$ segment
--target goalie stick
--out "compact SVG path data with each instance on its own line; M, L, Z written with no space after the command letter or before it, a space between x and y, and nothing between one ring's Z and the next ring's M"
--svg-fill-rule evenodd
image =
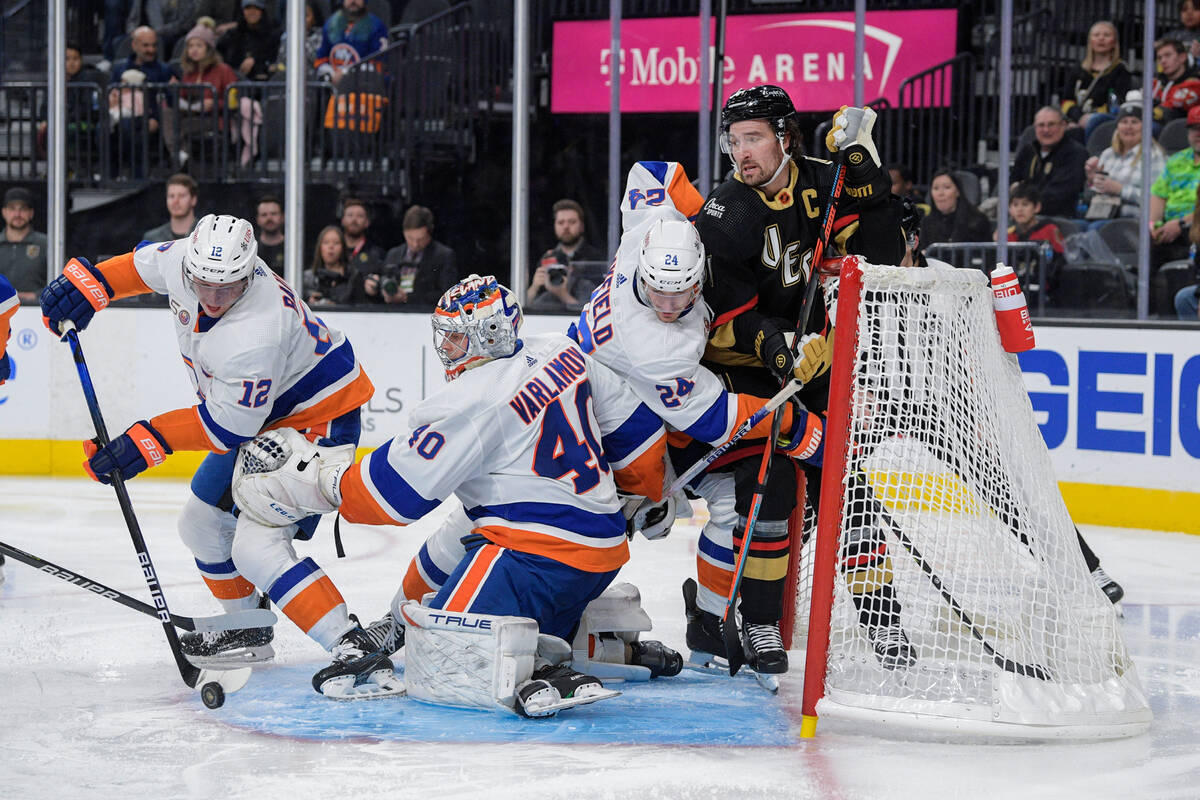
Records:
M746 563L746 557L765 491L776 440L779 434L782 417L776 410L773 414L770 434L764 449L742 539L742 546L738 549L733 582L726 603L721 625L728 656L730 676L735 675L745 660L734 612ZM819 283L818 274L844 186L845 168L840 161L835 166L834 179L818 238L813 248L807 285L794 339L791 346L794 359L814 306Z
M103 597L152 617L159 618L161 613L153 606L64 567L0 541L0 552L28 565L39 571L53 576L98 596ZM271 626L277 621L276 615L268 609L249 609L206 617L191 617L170 613L171 621L175 627L188 631L218 631Z
M199 688L204 704L210 708L218 708L223 704L225 694L242 688L250 678L251 668L241 668L233 670L201 669L190 663L183 654L167 603L133 509L127 489L119 471L113 471L110 475L141 569L152 598L181 678L189 688ZM66 329L62 336L69 344L87 406L101 447L107 446L110 441L74 322L66 321L62 327Z

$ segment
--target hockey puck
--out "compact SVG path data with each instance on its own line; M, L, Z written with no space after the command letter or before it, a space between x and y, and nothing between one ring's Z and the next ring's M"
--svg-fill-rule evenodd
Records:
M205 706L210 709L216 709L221 707L225 700L225 692L219 683L215 682L207 682L201 689L201 698Z

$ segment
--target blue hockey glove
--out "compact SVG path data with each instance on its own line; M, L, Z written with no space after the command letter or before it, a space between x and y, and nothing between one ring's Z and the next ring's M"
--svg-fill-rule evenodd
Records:
M114 291L102 274L84 258L72 258L64 269L63 274L53 279L42 292L40 299L44 322L55 335L62 335L61 324L70 320L80 332L89 324L95 312L106 307L114 297Z
M0 357L0 385L7 381L11 375L11 369L12 363L9 356L6 352L4 356Z
M111 441L106 447L100 448L95 440L84 441L84 450L88 458L83 467L93 479L108 485L113 484L111 473L118 472L123 480L128 480L150 467L160 465L172 451L163 438L148 421L142 420L130 427L125 433Z
M780 432L776 445L792 458L817 467L823 466L824 421L821 415L807 411L794 397L788 398L792 409L792 424L789 430Z

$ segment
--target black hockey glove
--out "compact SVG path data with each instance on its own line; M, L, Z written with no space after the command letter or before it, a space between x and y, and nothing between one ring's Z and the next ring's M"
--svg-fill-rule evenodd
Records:
M755 352L762 363L779 381L781 385L792 378L794 363L794 359L784 334L775 322L765 319L755 337Z
M858 200L861 206L872 205L886 201L890 195L890 177L883 170L871 133L877 113L869 107L861 108L844 106L834 115L832 127L826 137L826 145L830 152L837 154L845 169L845 192Z

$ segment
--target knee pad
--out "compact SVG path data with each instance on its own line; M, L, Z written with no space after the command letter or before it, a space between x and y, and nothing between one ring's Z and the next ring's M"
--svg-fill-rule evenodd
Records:
M533 619L430 609L412 601L401 604L396 620L406 626L405 653L405 681L408 694L413 698L440 705L489 709L500 707L510 710L515 708L517 687L532 677L538 652L539 638L537 622Z
M267 591L274 582L299 560L292 545L292 538L296 529L295 525L276 527L265 526L244 516L238 518L232 545L232 559L238 570L249 580L263 591Z
M177 528L181 539L198 561L211 564L217 564L230 560L237 520L232 513L222 510L199 499L194 493L190 493L177 522Z
M651 620L641 606L639 589L630 582L613 583L598 597L585 607L572 643L573 668L598 678L617 678L625 680L650 680L650 670L644 667L628 664L626 645L637 640L641 632L652 630Z

